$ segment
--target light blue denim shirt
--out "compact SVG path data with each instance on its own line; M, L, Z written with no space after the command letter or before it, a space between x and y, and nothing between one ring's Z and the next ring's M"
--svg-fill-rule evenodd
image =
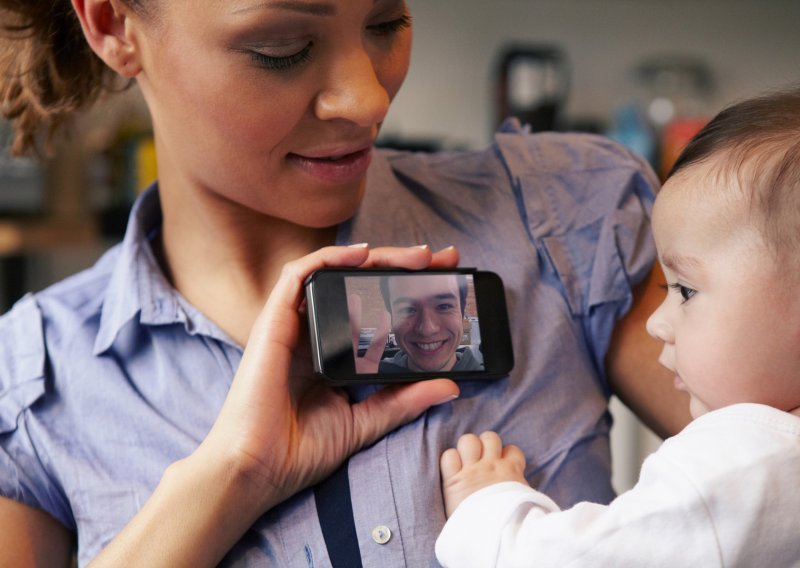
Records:
M484 151L425 154L378 151L368 174L368 189L358 214L339 228L339 243L366 242L373 246L430 244L435 250L455 243L461 251L463 265L496 271L505 281L516 359L513 374L502 380L464 383L460 400L433 409L351 458L349 470L354 515L364 567L435 566L433 544L444 520L437 459L462 433L498 430L505 442L519 445L527 455L529 480L565 507L580 500L607 502L614 496L610 483L608 388L602 366L614 323L630 306L632 285L644 278L655 258L648 223L657 179L642 161L608 140L587 135L525 133L511 123L495 136L495 144ZM157 265L148 242L162 225L157 188L150 189L136 203L124 241L86 271L21 300L0 322L0 494L47 511L77 535L80 565L88 563L135 514L151 494L168 465L192 452L210 429L240 361L242 349L172 289ZM309 567L330 565L311 490L306 490L263 516L224 560L224 565ZM383 544L372 537L374 527L386 527L392 536ZM362 398L377 387L351 388L352 398Z

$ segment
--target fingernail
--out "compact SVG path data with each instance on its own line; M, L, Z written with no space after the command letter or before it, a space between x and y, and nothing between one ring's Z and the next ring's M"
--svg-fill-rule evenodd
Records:
M436 406L450 402L458 398L459 394L451 394L446 397L440 401L434 404L434 406Z
M417 245L411 248L417 248L425 250L430 248L428 244L420 244L422 245Z
M454 245L451 245L446 247L442 249L441 250L441 251L452 250L456 248Z
M351 244L347 246L350 248L366 248L368 247L368 243L355 243L357 244Z

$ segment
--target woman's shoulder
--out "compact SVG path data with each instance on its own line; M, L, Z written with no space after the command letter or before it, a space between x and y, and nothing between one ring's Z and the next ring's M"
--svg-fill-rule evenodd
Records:
M117 255L116 247L105 253L94 265L36 292L30 292L15 302L11 309L0 317L0 377L16 367L14 362L26 358L34 358L60 342L71 340L86 321L99 318ZM4 379L0 378L0 391Z
M97 315L102 308L105 294L115 268L118 255L118 247L114 247L107 251L91 266L52 284L40 291L29 294L14 306L9 315L16 310L28 310L37 309L46 324L56 326L68 326L74 322L79 322Z
M660 184L649 163L629 149L605 136L578 132L546 132L534 133L514 119L508 119L494 135L491 144L482 149L460 149L429 152L415 152L391 150L381 151L393 174L419 181L426 186L454 183L470 186L509 184L524 193L531 187L541 188L550 182L571 192L589 190L596 193L606 188L617 188L629 186L628 180L636 178L636 184L653 191Z
M45 394L47 370L52 354L80 337L86 338L96 331L115 254L113 250L106 253L94 266L54 284L39 292L27 294L16 302L9 311L0 317L0 433L16 428L17 415Z
M516 154L525 158L526 163L535 164L537 168L544 171L579 170L594 170L607 168L620 169L648 169L646 161L623 145L603 135L584 132L546 132L532 133L528 128L521 126L515 120L509 120L495 135L495 144L505 153L512 155Z

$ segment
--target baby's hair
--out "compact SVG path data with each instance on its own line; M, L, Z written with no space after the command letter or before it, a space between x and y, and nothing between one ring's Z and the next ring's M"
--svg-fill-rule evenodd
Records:
M4 117L13 121L14 131L11 153L15 155L37 152L37 135L43 131L50 142L55 133L74 113L91 105L103 91L113 89L117 83L118 76L95 55L84 38L79 21L69 0L0 0L0 110Z
M739 182L740 189L748 193L752 217L768 245L778 254L795 254L800 244L800 87L766 94L731 105L720 112L689 142L669 172L668 178L711 158L723 158L719 165L722 173L732 174Z

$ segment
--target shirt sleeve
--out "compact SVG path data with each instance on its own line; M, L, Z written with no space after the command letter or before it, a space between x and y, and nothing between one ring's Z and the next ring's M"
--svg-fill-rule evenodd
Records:
M704 502L688 478L669 469L669 463L658 463L651 455L650 474L644 474L638 485L608 505L583 502L561 512L544 494L516 482L499 484L474 493L461 504L447 522L436 543L436 558L446 567L472 568L500 566L532 566L554 568L585 566L629 566L646 565L649 559L660 565L701 566L722 566L718 539Z
M504 482L491 485L476 492L465 499L446 523L435 544L435 551L438 561L445 567L482 567L499 566L499 560L503 552L502 547L509 540L504 538L504 534L518 530L520 523L526 515L540 517L559 510L558 506L546 496L519 482Z
M657 257L650 231L650 214L659 182L653 171L644 160L617 143L600 136L585 134L547 133L530 135L511 122L496 136L497 144L510 177L520 215L545 266L557 276L570 313L582 320L598 370L602 373L606 354L615 322L631 308L633 287L645 278Z
M67 525L68 521L60 512L63 508L56 489L29 434L28 423L30 410L46 393L45 367L46 363L42 318L41 313L32 295L28 295L17 303L10 311L0 319L0 410L0 495L47 511Z

